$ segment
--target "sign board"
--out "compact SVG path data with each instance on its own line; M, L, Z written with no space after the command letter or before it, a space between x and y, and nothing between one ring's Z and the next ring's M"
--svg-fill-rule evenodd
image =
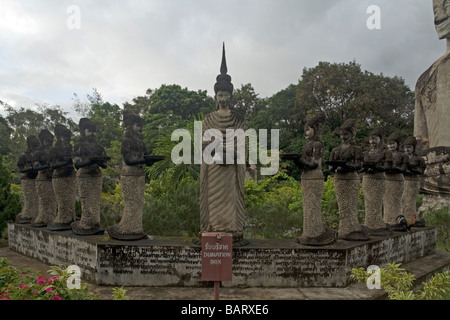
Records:
M220 232L208 232L202 234L202 281L232 281L232 234Z

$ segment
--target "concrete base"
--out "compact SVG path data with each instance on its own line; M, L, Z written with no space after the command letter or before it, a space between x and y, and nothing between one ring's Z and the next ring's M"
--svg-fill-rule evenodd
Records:
M111 240L106 234L101 236L76 236L71 231L55 232L42 228L34 228L28 225L8 224L9 249L51 265L79 265L84 280L104 285L125 286L179 286L192 287L209 285L201 280L201 247L192 243L192 239L158 237L130 242ZM368 241L353 242L340 240L331 245L320 247L313 247L301 245L292 240L271 240L249 239L249 245L233 249L233 281L221 283L226 287L346 287L351 281L349 276L352 268L373 265L383 266L387 263L394 262L404 264L435 253L435 248L437 231L434 227L415 228L412 232L404 233L396 232L390 237L374 237Z

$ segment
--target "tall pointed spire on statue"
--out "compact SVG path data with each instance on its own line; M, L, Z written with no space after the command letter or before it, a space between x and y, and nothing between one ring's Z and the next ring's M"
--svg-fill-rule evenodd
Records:
M232 94L234 88L232 83L231 82L231 76L227 74L228 69L227 68L226 58L225 53L225 45L223 41L222 58L220 69L220 73L216 78L216 83L214 86L214 90L216 94L219 91L227 91L231 93L229 94Z
M225 45L223 41L222 59L220 70L220 73L223 74L227 74L227 68L225 52Z

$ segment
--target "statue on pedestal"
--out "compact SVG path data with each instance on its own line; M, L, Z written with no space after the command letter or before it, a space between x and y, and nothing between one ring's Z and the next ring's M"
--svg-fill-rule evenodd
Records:
M414 135L418 141L417 154L425 156L426 168L421 189L424 194L423 203L423 208L437 205L437 207L450 206L450 86L450 3L446 0L433 0L434 22L439 39L446 39L447 49L443 56L438 59L435 63L420 76L416 84L415 93Z
M38 171L38 174L35 180L37 193L39 201L39 211L38 215L32 223L32 226L37 227L46 227L56 216L56 202L52 182L53 169L50 166L50 158L51 160L50 150L52 146L54 137L52 133L49 130L45 129L40 131L39 135L40 145L39 149L34 153L34 169Z
M16 223L23 224L29 224L37 217L39 202L36 190L35 182L38 172L33 167L33 156L39 146L39 140L34 136L29 136L27 139L27 149L23 155L19 159L17 164L21 173L21 186L24 199L24 204L21 213L18 214L16 218Z
M128 113L124 113L123 118L123 123L125 127L125 136L122 142L122 147L121 152L123 159L123 167L121 173L121 186L124 198L124 211L121 219L119 223L107 229L108 234L112 238L120 240L138 240L148 237L143 231L142 219L145 189L145 166L148 162L148 154L147 149L142 139L142 133L143 121L139 116Z
M359 223L357 215L357 209L360 187L360 181L358 171L362 168L363 156L362 149L356 145L355 139L356 131L356 123L354 119L347 119L340 128L340 137L342 142L340 146L332 150L328 163L330 167L330 172L335 172L334 176L335 182L335 192L338 203L340 220L338 234L339 238L352 241L364 240L368 240L369 238L364 229Z
M299 158L294 161L298 167L302 170L301 179L303 206L303 232L297 242L307 245L318 246L329 244L335 241L337 237L337 232L325 226L322 220L322 214L321 207L324 184L324 178L322 170L323 145L322 138L323 125L326 118L322 115L317 115L307 122L304 127L305 132L305 136L308 141Z
M404 190L402 198L402 214L408 222L414 215L416 220L418 219L417 214L416 202L419 194L420 188L420 178L424 173L426 166L425 162L423 157L417 155L416 151L417 141L415 137L408 137L404 143L404 152L408 155L409 159L409 163L404 174L405 183L404 186Z
M76 176L72 160L72 146L70 142L71 140L72 132L62 124L56 124L55 129L56 142L50 152L51 159L50 164L53 170L52 182L57 204L58 212L56 218L46 227L50 230L54 231L71 230L71 224L75 219L76 189Z
M215 154L216 160L222 156L223 164L218 164L219 161L208 164L203 161L201 165L200 174L200 215L201 233L206 232L228 232L232 234L235 245L239 243L245 243L244 238L244 225L245 221L244 210L244 189L245 173L246 169L245 164L237 164L235 160L233 164L225 164L225 151L223 155ZM233 85L231 82L231 78L227 73L227 68L225 54L225 48L223 47L221 68L214 87L217 110L211 113L206 115L202 123L202 137L207 129L216 129L220 131L224 137L223 142L223 150L227 150L226 129L245 129L245 125L244 118L233 110L229 109L233 91ZM211 143L203 141L202 151Z
M384 130L381 128L376 128L369 134L369 142L370 148L364 153L363 170L364 168L363 182L362 180L365 205L365 220L364 224L368 229L369 235L378 236L390 236L390 231L383 219L383 199L386 187L386 178L385 171L389 164L388 163L386 157L386 151L383 147Z
M107 161L111 158L106 155L104 148L97 142L96 132L97 128L94 122L86 118L82 118L79 122L80 136L80 142L74 146L72 159L77 172L76 177L78 193L80 197L82 214L80 221L76 221L71 224L73 233L80 235L88 235L103 234L104 230L100 225L100 207L102 187L102 173L101 168L107 168Z
M395 226L397 223L397 218L402 211L401 207L404 188L404 178L403 174L406 170L410 158L405 154L399 151L402 140L401 139L401 133L395 132L389 136L387 143L388 151L386 154L386 158L389 164L386 170L386 185L383 199L384 215L384 221L391 226Z

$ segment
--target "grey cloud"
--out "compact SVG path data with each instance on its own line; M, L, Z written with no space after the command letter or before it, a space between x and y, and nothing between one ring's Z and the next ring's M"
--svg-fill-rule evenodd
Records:
M314 0L230 0L226 2L213 0L93 1L66 1L46 0L32 1L12 1L18 9L19 15L32 17L39 27L35 34L0 33L0 40L3 46L0 56L0 100L8 96L10 101L52 101L56 104L70 105L74 91L81 96L96 87L108 101L120 104L161 85L175 83L193 90L207 90L210 95L220 65L221 43L225 40L230 74L236 87L251 82L261 97L269 96L298 81L304 67L314 67L319 61L348 62L354 59L368 71L403 77L413 90L416 79L445 51L445 43L438 40L433 24L432 1L389 0ZM382 12L382 30L368 30L365 25L367 17L366 8L372 4L380 5ZM81 12L81 30L70 30L65 26L68 15L66 10L69 5L79 5Z

